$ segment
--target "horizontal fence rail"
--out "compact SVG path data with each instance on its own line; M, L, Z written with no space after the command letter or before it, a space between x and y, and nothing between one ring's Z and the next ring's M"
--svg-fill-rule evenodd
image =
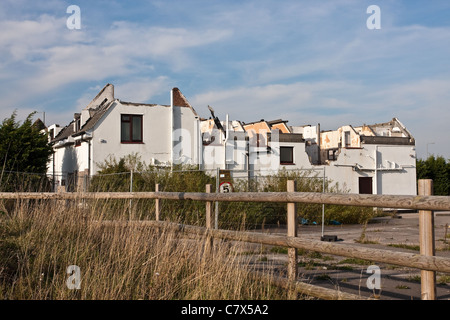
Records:
M169 192L96 192L74 193L46 193L20 192L16 193L2 192L0 195L0 199L44 199L65 200L88 199L157 199L180 200L210 201L231 202L270 202L293 203L307 203L370 207L421 210L444 211L450 211L450 196L419 196L397 195L378 195L356 194L330 193L302 192L247 192L225 193Z
M422 299L435 299L435 272L450 273L450 258L434 256L434 250L433 211L450 211L450 196L432 196L430 191L422 192L418 196L404 195L378 195L306 192L296 192L294 181L288 181L288 192L247 192L211 193L211 185L206 185L206 192L159 192L159 185L155 186L155 192L110 192L44 193L22 192L14 193L0 192L0 199L8 200L69 200L78 201L82 200L145 199L155 199L156 220L101 221L104 225L119 226L129 226L137 224L143 227L163 227L182 232L221 239L287 247L291 253L288 264L288 279L278 279L280 284L290 287L294 282L297 290L305 292L314 292L316 296L323 298L357 298L353 295L347 295L327 289L296 282L297 249L302 249L341 256L380 262L401 266L419 269L426 273L431 272L429 278L421 280L422 286ZM363 246L306 239L296 236L296 232L291 232L298 223L295 208L296 203L322 204L352 206L418 210L423 219L419 219L419 227L421 234L421 238L430 238L431 250L423 251L426 243L421 241L421 249L420 254L402 252L391 250L367 248ZM264 202L287 203L288 235L270 235L258 232L222 230L212 227L212 202ZM206 202L206 227L200 227L164 221L158 221L160 208L159 201L164 200L183 200L202 201ZM423 228L426 224L428 229Z
M208 228L161 221L102 221L102 224L113 226L129 226L133 225L155 227L162 227L177 231L199 235L209 236L222 239L247 242L270 245L309 250L324 253L347 257L365 259L371 261L376 261L401 266L425 270L450 273L450 259L444 257L428 256L412 253L407 253L390 250L377 249L373 249L360 246L341 243L324 242L317 240L306 239L281 235L271 235L258 232L249 232L215 229Z

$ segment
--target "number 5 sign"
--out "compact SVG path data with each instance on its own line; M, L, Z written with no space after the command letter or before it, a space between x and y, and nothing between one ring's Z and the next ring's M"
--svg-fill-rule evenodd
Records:
M219 187L219 192L222 193L228 193L233 191L233 188L231 183L229 182L222 182Z

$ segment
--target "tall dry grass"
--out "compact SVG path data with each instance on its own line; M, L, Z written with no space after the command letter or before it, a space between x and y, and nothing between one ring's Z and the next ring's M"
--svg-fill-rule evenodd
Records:
M288 299L287 293L273 286L268 282L256 280L251 276L252 266L246 255L240 254L243 244L215 240L213 249L207 250L208 238L191 238L182 233L163 228L159 229L134 225L126 226L107 226L102 223L109 214L110 206L69 204L64 201L23 201L10 205L9 212L1 211L0 226L0 299L165 299ZM69 289L66 284L69 275L65 271L69 265L77 265L81 272L81 284L79 290ZM129 208L125 205L123 209L124 217Z

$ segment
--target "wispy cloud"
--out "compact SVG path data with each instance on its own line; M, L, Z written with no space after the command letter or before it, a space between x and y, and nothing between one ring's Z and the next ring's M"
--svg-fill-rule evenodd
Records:
M62 123L70 120L71 114L87 103L108 81L116 86L116 95L119 99L141 102L168 103L168 92L173 85L179 87L201 115L208 116L206 105L213 105L217 113L245 121L253 121L262 118L285 118L293 125L321 123L324 128L333 129L344 124L356 124L386 121L395 116L405 123L419 141L436 139L436 133L426 128L442 126L449 117L450 31L450 5L445 1L435 1L425 4L419 2L379 0L376 4L381 7L382 30L366 29L367 8L373 1L347 0L319 1L290 1L252 0L243 2L227 1L135 1L131 3L112 0L107 2L78 1L82 16L82 29L73 31L66 28L68 2L56 0L41 2L22 0L5 0L0 3L0 84L0 116L7 117L14 108L47 110L47 119ZM441 152L450 158L450 146L444 146ZM419 142L417 150L423 149L423 142Z
M217 90L197 95L192 99L193 104L199 109L200 114L208 117L206 105L211 105L224 118L225 114L229 114L231 118L247 122L255 121L263 118L267 120L282 118L295 126L320 123L323 130L333 130L345 124L355 125L371 124L389 121L395 117L400 119L410 130L418 142L417 151L423 156L425 143L437 140L437 132L443 135L438 139L450 138L446 132L438 129L448 127L447 123L450 118L450 90L450 79L434 79L413 81L396 85L379 86L376 91L370 86L366 86L356 82L345 81L303 82L296 83L234 88L229 90ZM450 145L442 144L439 148L439 154L450 154Z
M111 23L110 27L103 29L71 31L65 27L66 18L59 18L43 15L34 20L8 20L0 22L0 29L9 31L0 34L0 52L4 58L0 65L1 75L0 80L8 81L9 85L0 90L3 95L3 104L19 104L32 100L38 95L55 94L61 89L82 82L88 83L105 81L112 78L118 79L125 77L131 77L126 81L120 79L119 83L134 83L134 85L124 85L124 96L133 100L129 93L137 93L136 88L140 87L138 99L149 99L155 93L155 87L162 90L160 83L166 83L167 76L154 73L154 64L165 65L164 69L173 72L192 68L192 60L189 56L189 49L203 46L221 40L230 35L227 30L176 28L164 28L121 21ZM150 85L144 95L143 90L144 85ZM16 95L19 90L21 95Z

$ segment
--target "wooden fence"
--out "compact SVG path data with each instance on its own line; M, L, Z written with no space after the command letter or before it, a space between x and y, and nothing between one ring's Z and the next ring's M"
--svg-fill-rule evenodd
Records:
M372 195L295 192L295 181L288 181L287 192L267 192L211 193L211 185L207 185L204 193L166 192L160 192L158 184L154 192L130 192L72 193L0 193L0 199L32 199L65 200L98 199L154 199L156 203L156 221L127 221L126 224L133 223L157 227L166 227L190 233L224 239L287 247L289 260L288 267L288 280L279 278L274 279L276 283L298 291L325 299L360 299L361 297L315 286L296 281L297 267L297 249L303 249L340 256L364 259L379 262L419 269L421 270L421 297L425 300L432 300L436 298L435 276L437 272L450 273L450 258L435 256L434 243L434 211L450 211L450 196L431 196L432 180L419 180L419 196L383 195ZM297 236L297 228L296 203L330 204L367 207L390 208L419 210L420 254L400 252L391 250L375 249L343 243L327 242L303 239ZM213 201L276 202L287 203L287 235L271 235L255 232L248 232L214 229L212 221L212 205ZM160 199L206 201L206 227L200 227L160 221ZM116 223L112 221L106 223Z

